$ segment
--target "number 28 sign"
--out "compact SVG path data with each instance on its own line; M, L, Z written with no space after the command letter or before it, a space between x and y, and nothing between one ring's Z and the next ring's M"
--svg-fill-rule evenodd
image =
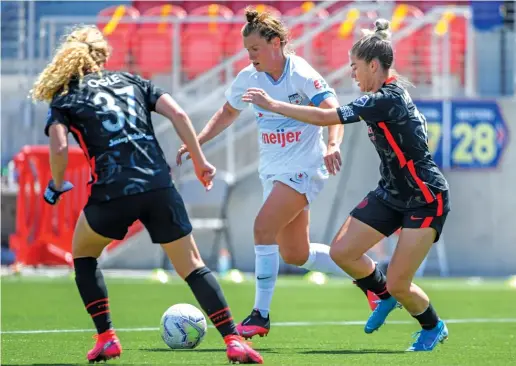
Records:
M508 141L508 130L502 115L496 102L486 101L415 101L417 108L427 119L428 141L429 147L436 162L441 168L491 168L497 166Z

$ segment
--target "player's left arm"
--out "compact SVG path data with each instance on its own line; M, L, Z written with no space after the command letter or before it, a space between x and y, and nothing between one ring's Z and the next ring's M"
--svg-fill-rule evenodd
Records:
M49 137L49 146L50 154L49 159L53 183L56 190L61 190L64 182L64 176L68 163L68 135L69 121L64 111L56 108L50 108L45 128L45 132Z
M62 124L56 123L51 126L49 130L50 140L50 164L52 177L56 189L60 190L64 181L64 176L68 163L68 145L67 128Z
M336 109L325 109L317 107L296 105L283 102L272 99L264 90L256 88L249 88L242 97L242 102L251 103L257 105L264 109L286 116L299 121L318 126L326 126L337 125L341 123L339 116Z
M400 111L399 104L396 97L381 91L371 94L364 95L352 102L348 104L332 110L303 106L293 105L272 99L266 92L261 89L255 88L249 88L242 98L243 101L255 104L267 110L310 124L321 126L328 126L338 124L343 124L354 123L365 120L371 123L389 122L395 120L395 116L399 115Z

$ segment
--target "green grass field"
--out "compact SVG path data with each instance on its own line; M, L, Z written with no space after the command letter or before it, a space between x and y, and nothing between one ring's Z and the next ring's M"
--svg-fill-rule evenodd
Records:
M463 280L423 280L418 282L429 294L442 319L449 319L450 339L431 353L404 353L411 342L411 335L420 327L404 310L397 310L389 317L390 322L372 335L363 333L363 324L369 313L365 296L347 280L331 279L327 285L319 286L305 282L299 276L279 279L272 308L272 328L269 337L253 339L253 346L261 352L267 365L448 365L516 365L516 290L500 281L489 281L472 285ZM91 320L85 311L72 278L42 278L2 277L2 351L2 365L73 365L86 363L85 355L94 343ZM165 284L142 280L108 279L112 316L124 349L121 359L108 361L112 364L227 365L223 343L215 329L210 328L207 337L197 350L171 351L161 340L158 328L161 315L167 307L175 303L185 302L197 305L187 286L177 279ZM254 282L248 281L241 284L222 282L236 320L242 320L252 308L254 296Z

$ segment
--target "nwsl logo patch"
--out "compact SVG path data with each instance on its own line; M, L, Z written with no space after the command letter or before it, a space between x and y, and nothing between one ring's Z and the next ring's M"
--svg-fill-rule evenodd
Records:
M353 104L360 107L364 107L370 98L368 95L364 95L354 101Z

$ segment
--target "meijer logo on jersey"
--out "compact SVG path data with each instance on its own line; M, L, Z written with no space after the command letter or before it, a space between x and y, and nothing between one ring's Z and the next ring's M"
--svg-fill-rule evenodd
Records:
M287 143L295 143L300 141L301 131L297 131L293 132L294 131L285 132L284 129L279 129L274 132L267 133L265 132L262 133L262 144L278 144L282 147L285 147Z

